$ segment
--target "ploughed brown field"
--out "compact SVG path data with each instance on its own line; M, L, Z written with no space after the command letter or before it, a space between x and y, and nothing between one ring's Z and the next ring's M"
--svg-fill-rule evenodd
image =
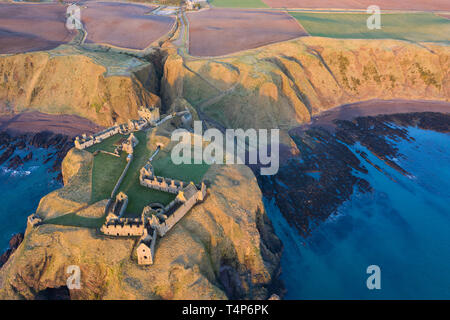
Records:
M313 8L320 9L318 8L337 9L365 9L372 5L376 5L385 10L421 10L425 11L430 10L435 10L450 11L450 0L338 0L340 1L332 0L263 0L268 6L275 8L280 8L284 7L289 8Z
M74 35L65 26L65 17L66 9L63 5L54 3L50 4L22 4L0 3L0 54L9 54L32 51L47 50L57 47L59 45L70 41Z
M212 9L188 14L188 18L190 23L190 33L189 38L190 54L197 56L220 56L269 44L308 35L306 31L290 16L286 13L257 10L241 10L212 8Z
M107 44L119 47L141 50L144 49L152 43L170 31L176 20L172 17L152 15L144 15L151 11L153 7L143 5L126 3L86 2L83 6L81 13L81 19L88 33L86 42L91 43L96 43Z

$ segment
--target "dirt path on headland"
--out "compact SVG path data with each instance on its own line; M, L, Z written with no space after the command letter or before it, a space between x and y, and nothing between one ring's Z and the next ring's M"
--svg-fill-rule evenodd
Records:
M104 129L87 119L74 115L51 115L33 111L34 112L27 112L14 115L0 116L0 132L6 132L12 135L17 135L27 133L36 133L44 131L50 131L54 133L66 135L70 137L74 137L83 133L94 133Z
M327 110L313 117L310 123L302 125L292 130L294 132L298 130L306 130L312 127L316 127L319 126L334 131L335 126L333 123L334 120L351 120L357 117L374 116L382 114L410 113L419 112L433 112L450 113L450 102L439 101L395 100L371 100L341 106Z

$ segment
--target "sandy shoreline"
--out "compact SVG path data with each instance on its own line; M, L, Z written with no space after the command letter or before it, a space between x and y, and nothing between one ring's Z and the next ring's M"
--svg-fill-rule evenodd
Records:
M102 127L87 119L74 115L50 115L34 111L11 115L0 116L0 132L6 132L11 135L19 135L27 133L36 133L44 131L50 131L54 133L66 135L70 137L74 137L83 133L95 133L102 129Z
M335 126L333 122L335 120L351 120L358 117L373 116L384 114L409 113L418 112L431 112L450 113L450 102L438 101L410 100L377 100L372 100L354 103L340 106L324 111L319 114L312 117L311 122L302 125L291 130L293 132L306 130L312 127L322 127L332 131L334 131Z

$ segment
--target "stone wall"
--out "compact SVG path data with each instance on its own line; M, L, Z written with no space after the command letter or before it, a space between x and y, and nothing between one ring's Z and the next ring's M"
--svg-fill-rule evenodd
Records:
M111 194L111 197L109 198L114 198L114 196L121 184L131 164L133 159L133 155L131 153L129 156L130 158L127 164L117 182Z
M100 231L106 235L115 236L125 237L138 236L140 237L144 231L144 225L141 221L136 221L134 218L131 223L131 219L115 219L109 221L101 227Z
M174 194L176 194L183 189L184 184L183 181L179 181L156 176L152 179L145 179L147 178L140 179L140 184L143 186L153 189Z
M157 229L158 229L158 233L161 237L165 235L176 223L181 220L198 201L198 197L201 192L200 190L196 195L190 198L185 202L172 214L162 223L161 223Z
M140 170L140 185L157 190L174 194L176 194L183 189L186 184L183 181L157 176L154 175L153 169L150 163L149 163Z
M114 126L88 137L87 137L84 133L80 139L80 137L76 137L75 142L75 147L78 149L82 150L89 147L99 143L106 139L119 133L121 131L120 130L119 126Z
M119 222L118 219L116 224L114 220L106 224L101 227L101 232L106 235L117 236L142 236L142 235L144 231L144 225L141 223L135 223L131 224L127 221Z

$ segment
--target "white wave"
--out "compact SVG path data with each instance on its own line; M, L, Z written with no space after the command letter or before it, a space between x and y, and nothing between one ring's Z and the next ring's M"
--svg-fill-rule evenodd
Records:
M326 219L325 223L334 223L338 221L341 217L345 216L346 215L339 210L336 211L336 212L332 214Z
M8 175L14 177L20 177L27 176L31 174L31 171L29 170L16 170L3 167L2 168L1 167L3 175Z

